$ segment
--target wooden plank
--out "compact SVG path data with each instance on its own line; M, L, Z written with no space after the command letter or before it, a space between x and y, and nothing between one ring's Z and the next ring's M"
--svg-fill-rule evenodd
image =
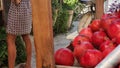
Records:
M84 26L84 28L89 27L87 26L91 23L93 14L91 14L88 18Z
M56 65L56 68L84 68L82 67L81 67L76 59L75 60L73 66L69 66L61 65ZM73 49L72 45L71 45L73 43L70 43L70 44L67 48L71 48L70 49L72 48ZM74 50L72 50L72 51L73 51Z
M56 68L84 68L82 67L81 67L69 66L57 65L56 64Z
M96 0L96 15L95 13L96 17L95 15L96 19L100 19L104 12L104 0Z
M82 20L81 18L78 26L78 32L80 32L80 31L84 26L87 20L91 14L92 13L86 13L82 18Z
M66 36L66 39L71 39L72 40L78 35L78 31L74 31L74 32Z
M33 22L33 29L34 39L36 54L36 68L52 68L56 67L54 65L54 60L53 56L54 52L53 42L53 38L52 23L52 19L51 4L51 0L32 0L31 3L32 1L32 6Z

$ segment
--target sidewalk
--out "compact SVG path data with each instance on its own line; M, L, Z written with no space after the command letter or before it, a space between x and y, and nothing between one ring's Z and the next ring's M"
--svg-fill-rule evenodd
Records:
M72 40L70 40L66 39L67 35L71 34L72 33L77 30L78 26L78 23L80 22L76 21L74 22L73 23L73 28L70 30L65 34L60 34L54 37L54 49L55 51L60 48L68 46Z

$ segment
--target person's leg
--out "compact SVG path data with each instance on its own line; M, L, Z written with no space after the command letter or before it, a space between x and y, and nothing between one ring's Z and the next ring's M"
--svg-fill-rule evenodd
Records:
M15 42L16 36L15 35L7 34L7 39L8 51L8 67L10 68L14 68L16 56L16 49Z
M25 43L26 47L27 59L26 63L25 68L31 68L31 61L32 49L31 50L32 46L29 34L24 34L26 35L22 35L22 37Z

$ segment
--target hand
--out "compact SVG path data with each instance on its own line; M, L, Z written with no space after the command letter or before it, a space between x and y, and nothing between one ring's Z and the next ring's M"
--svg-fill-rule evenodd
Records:
M19 5L21 1L22 0L14 0L16 5Z
M15 4L17 6L20 4L21 0L11 0L11 2Z

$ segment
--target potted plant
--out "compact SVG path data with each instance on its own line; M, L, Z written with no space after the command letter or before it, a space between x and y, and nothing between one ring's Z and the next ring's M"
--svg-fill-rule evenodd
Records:
M63 8L69 10L74 10L77 4L78 2L79 4L78 0L63 0Z
M79 2L77 1L79 0L63 0L63 9L66 9L68 12L69 16L67 24L68 26L68 30L71 26L73 18L74 10Z
M78 0L73 1L71 0L69 4L69 1L65 0L66 1L62 0L52 0L52 4L53 14L52 13L53 17L53 29L54 35L61 33L66 33L69 28L70 28L72 20L73 20L73 16L74 10L76 9L76 5L77 7L79 2L76 1Z

